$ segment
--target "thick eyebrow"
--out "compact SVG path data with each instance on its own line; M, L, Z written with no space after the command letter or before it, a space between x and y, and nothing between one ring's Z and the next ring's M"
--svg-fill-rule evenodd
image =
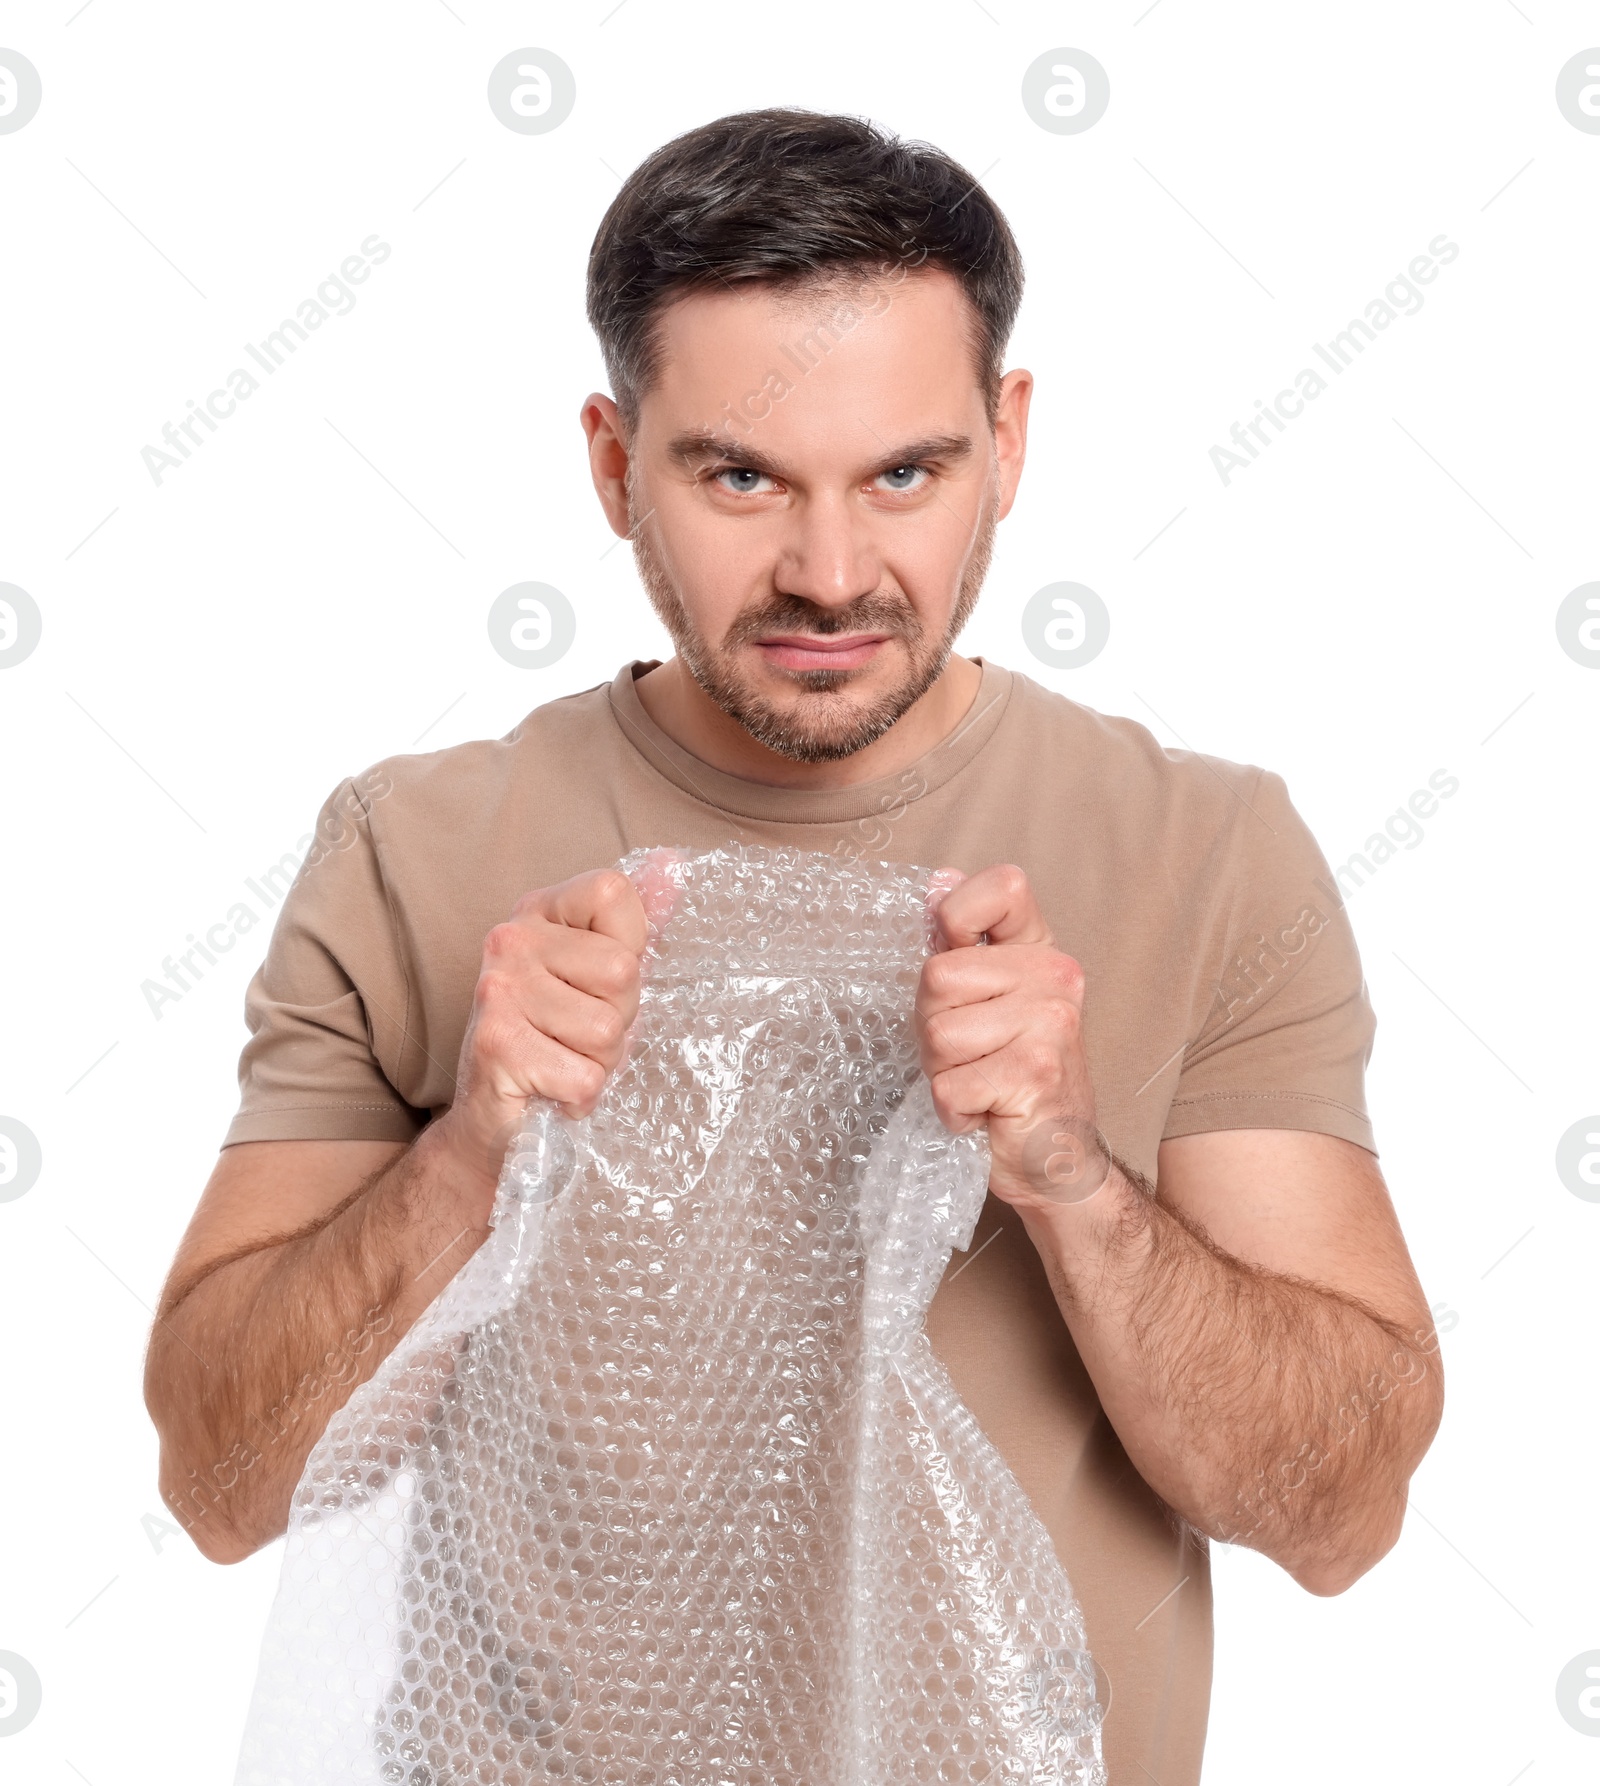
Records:
M710 429L685 432L668 443L667 456L685 469L695 470L719 459L781 480L789 475L778 461L725 433ZM927 462L956 463L970 456L975 448L971 437L963 435L938 435L911 442L878 456L874 462L879 470Z

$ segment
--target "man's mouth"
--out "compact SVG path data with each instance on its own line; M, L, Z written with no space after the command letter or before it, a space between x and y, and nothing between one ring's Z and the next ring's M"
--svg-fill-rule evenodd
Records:
M784 634L765 637L755 642L764 659L775 667L792 671L841 670L857 668L868 663L891 635L883 633L855 633L834 635Z

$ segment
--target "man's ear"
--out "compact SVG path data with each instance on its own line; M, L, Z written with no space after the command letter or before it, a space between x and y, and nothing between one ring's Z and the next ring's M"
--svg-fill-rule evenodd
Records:
M580 411L580 421L587 439L592 480L609 524L618 536L626 537L630 530L627 489L629 453L624 430L616 403L611 397L600 393L591 393Z
M1019 369L1008 372L1002 380L997 408L994 433L1000 486L999 517L1003 519L1012 507L1022 473L1026 450L1028 414L1034 382L1030 372Z

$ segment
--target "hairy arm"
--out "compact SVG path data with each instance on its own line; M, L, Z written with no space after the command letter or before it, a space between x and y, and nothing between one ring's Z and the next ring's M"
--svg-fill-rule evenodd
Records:
M1341 1592L1392 1547L1402 1527L1408 1481L1440 1422L1443 1385L1434 1331L1373 1156L1351 1143L1313 1132L1224 1131L1163 1144L1157 1190L1115 1164L1098 1192L1085 1200L1022 1210L1063 1314L1112 1423L1140 1473L1179 1516L1208 1536L1261 1549L1313 1593Z
M941 1117L956 1132L986 1124L991 1146L990 1191L1019 1210L1106 1413L1136 1468L1178 1516L1203 1533L1263 1550L1314 1593L1339 1593L1391 1548L1403 1520L1407 1483L1440 1421L1443 1385L1428 1310L1374 1156L1347 1140L1304 1130L1230 1130L1175 1138L1161 1145L1156 1189L1107 1155L1082 1038L1083 968L1057 949L1021 869L1000 864L954 886L937 909L943 947L924 964L918 998L923 1061Z
M310 1451L331 1415L378 1365L487 1232L493 1176L462 1184L426 1133L414 1144L294 1141L249 1143L224 1150L162 1297L146 1360L146 1402L162 1437L160 1484L163 1500L212 1561L238 1561L285 1530L292 1494ZM253 1210L305 1217L278 1234L251 1233Z
M638 1003L639 959L647 937L646 909L631 881L615 871L598 871L527 895L485 941L451 1107L411 1144L295 1141L245 1143L225 1150L186 1234L162 1296L146 1360L145 1399L161 1438L162 1497L211 1560L238 1561L285 1530L295 1484L328 1419L367 1378L487 1234L501 1160L531 1096L551 1098L570 1116L590 1112L623 1052Z

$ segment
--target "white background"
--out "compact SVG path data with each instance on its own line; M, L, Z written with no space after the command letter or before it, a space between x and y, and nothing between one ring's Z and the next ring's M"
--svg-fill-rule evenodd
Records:
M243 988L267 938L264 924L157 1020L139 988L303 836L338 779L388 754L506 732L527 709L667 648L589 490L576 413L603 375L581 311L586 248L619 177L666 137L724 112L777 102L859 112L936 142L983 178L1020 236L1030 283L1011 359L1039 377L1030 468L964 645L1179 744L1278 770L1332 861L1342 862L1441 768L1461 787L1349 904L1379 1019L1369 1094L1384 1166L1444 1337L1450 1403L1397 1551L1342 1598L1313 1599L1256 1554L1216 1548L1218 1652L1208 1782L1592 1781L1600 1748L1557 1714L1557 1672L1600 1641L1593 1388L1600 1211L1557 1178L1557 1138L1598 1108L1594 918L1598 675L1559 650L1555 607L1600 570L1595 534L1599 144L1556 109L1557 69L1600 38L1595 0L1349 0L1337 8L1140 0L1064 5L938 0L879 7L492 4L485 0L239 8L12 4L0 36L41 70L43 107L0 147L4 303L0 571L43 610L40 648L0 677L0 1110L39 1136L43 1174L0 1213L5 1349L0 1648L26 1655L45 1683L40 1716L0 1746L7 1778L38 1783L229 1780L281 1546L228 1570L204 1562L163 1513L140 1379L150 1308L233 1107ZM158 487L139 456L374 231L394 252L336 317ZM1443 231L1460 256L1318 401L1226 488L1207 455ZM523 578L555 583L578 610L577 644L555 668L519 671L490 651L484 614L497 592ZM1093 586L1112 612L1110 646L1083 670L1055 672L1029 657L1017 620L1030 593L1063 578ZM554 49L576 72L577 107L551 134L514 135L487 108L488 69L522 45ZM1047 134L1020 104L1023 69L1058 45L1090 50L1110 71L1110 109L1083 135Z

